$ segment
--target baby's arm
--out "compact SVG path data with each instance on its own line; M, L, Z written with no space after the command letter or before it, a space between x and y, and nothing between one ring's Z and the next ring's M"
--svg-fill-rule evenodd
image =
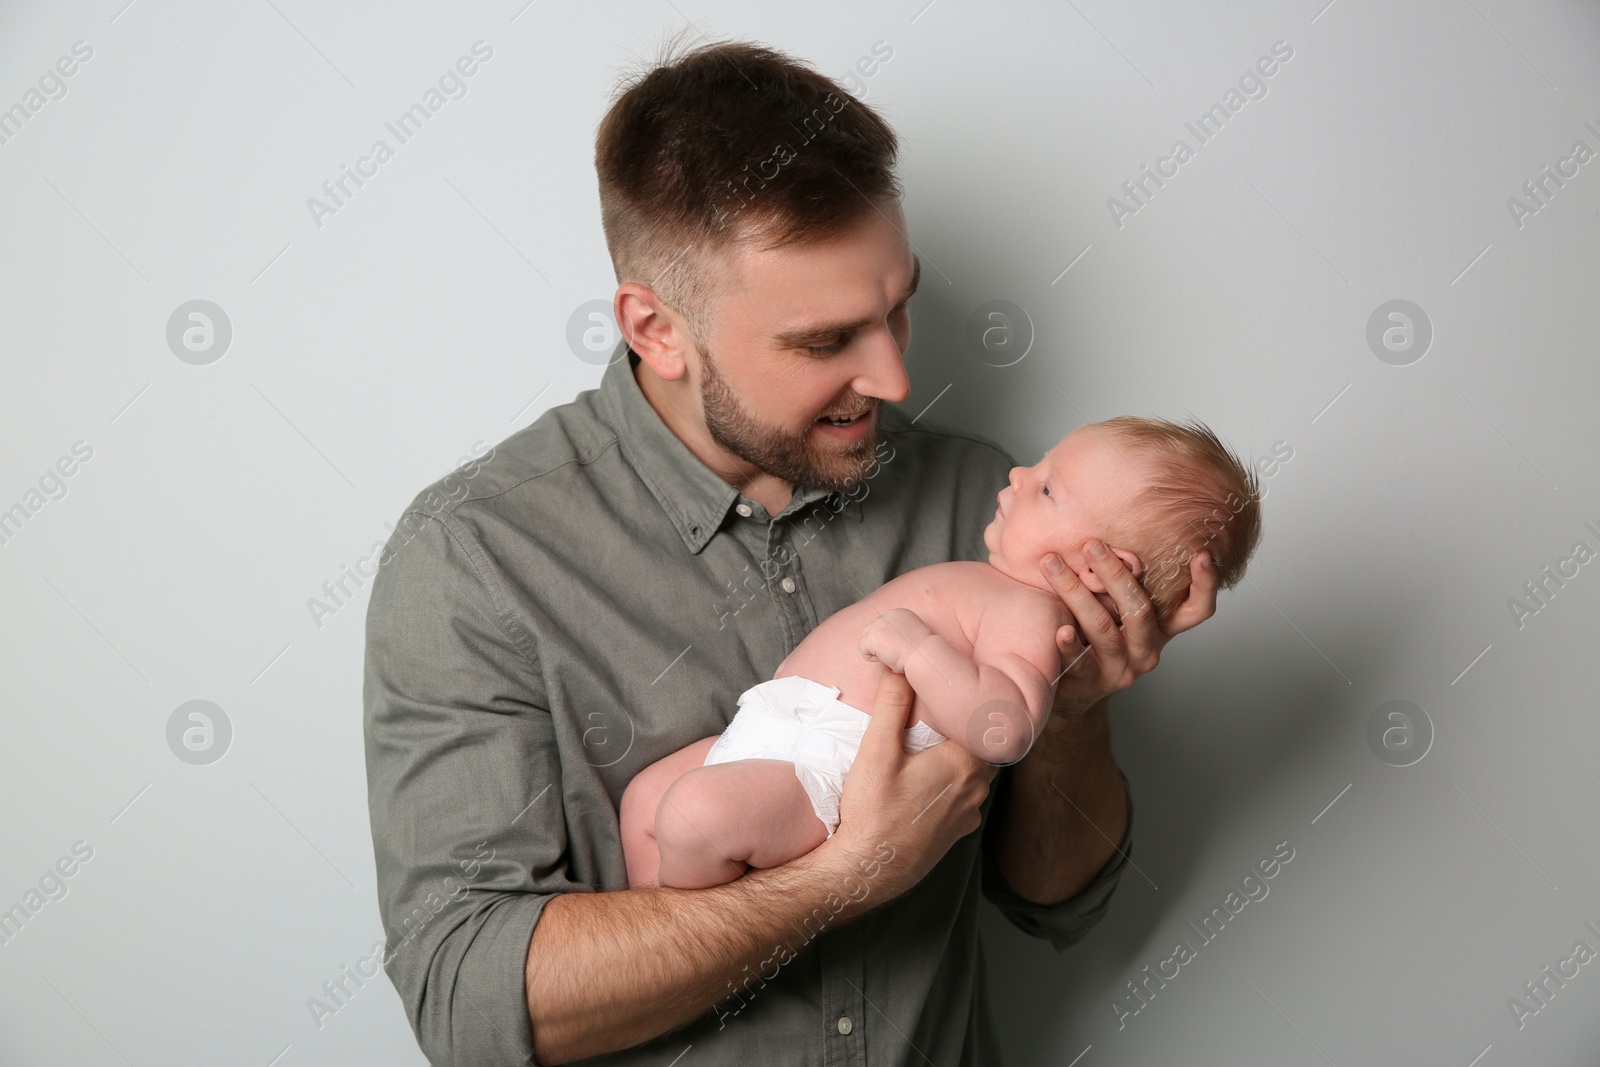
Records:
M859 648L865 656L904 674L927 709L926 717L941 734L958 740L975 755L994 763L1011 763L1025 755L1049 713L1060 663L1054 635L1064 619L1048 598L1027 592L1001 598L984 608L972 657L960 652L909 609L892 609L863 630Z

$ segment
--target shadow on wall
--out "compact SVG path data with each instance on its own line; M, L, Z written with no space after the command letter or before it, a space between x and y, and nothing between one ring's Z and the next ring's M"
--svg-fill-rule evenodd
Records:
M1361 697L1337 677L1307 665L1296 673L1240 671L1237 665L1211 658L1181 663L1169 652L1175 672L1166 686L1154 685L1156 673L1140 684L1147 691L1113 699L1114 749L1133 790L1137 816L1131 862L1124 872L1105 919L1082 940L1059 955L1048 943L1025 936L987 906L982 919L991 1009L1005 1059L1012 1067L1056 1067L1117 1027L1113 998L1146 966L1173 954L1167 933L1185 920L1197 922L1250 872L1243 866L1231 884L1199 885L1193 881L1205 853L1228 836L1227 826L1241 811L1252 811L1288 789L1285 782L1327 750L1360 745ZM1291 829L1305 826L1298 812L1281 837L1261 841L1261 857L1269 857L1278 840L1302 843ZM1382 647L1359 649L1362 662L1377 663L1386 658ZM1204 969L1204 947L1192 961Z

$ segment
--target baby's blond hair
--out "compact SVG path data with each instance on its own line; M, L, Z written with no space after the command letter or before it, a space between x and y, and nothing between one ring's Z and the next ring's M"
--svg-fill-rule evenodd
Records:
M1158 622L1164 623L1187 595L1190 584L1190 561L1199 551L1208 551L1220 588L1233 588L1243 577L1247 563L1262 539L1259 481L1253 469L1242 462L1206 425L1192 418L1187 425L1138 416L1123 416L1094 424L1142 473L1146 480L1123 519L1125 539L1136 541L1124 546L1138 554L1145 567L1141 580L1153 601Z

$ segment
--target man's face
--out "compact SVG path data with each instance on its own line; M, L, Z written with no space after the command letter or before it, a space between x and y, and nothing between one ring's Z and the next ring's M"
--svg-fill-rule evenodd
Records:
M991 564L1018 581L1049 590L1039 568L1043 557L1052 551L1061 556L1066 565L1081 574L1090 571L1083 544L1092 537L1106 540L1137 578L1143 573L1142 561L1121 540L1127 538L1123 517L1144 481L1124 451L1126 444L1113 444L1092 427L1082 427L1069 434L1033 466L1012 468L1008 486L997 495L997 512L982 534ZM1097 579L1089 587L1103 593Z
M903 235L904 220L897 202L880 202L845 233L821 242L766 251L736 250L727 256L728 287L713 298L711 337L700 339L700 393L707 429L719 445L767 473L795 485L834 490L846 489L866 476L876 451L880 401L902 402L910 393L902 356L910 341L909 301L921 269ZM848 426L834 426L827 417L857 416Z

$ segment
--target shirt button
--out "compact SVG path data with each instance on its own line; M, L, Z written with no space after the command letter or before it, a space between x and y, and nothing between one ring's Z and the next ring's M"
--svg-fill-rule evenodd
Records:
M742 517L750 517L752 514L752 508L745 504L741 503L736 505L735 511Z
M791 594L796 591L797 585L792 577L786 576L782 580L780 584L784 591ZM849 1024L846 1018L840 1025L843 1026Z
M837 1022L837 1028L840 1033L847 1035L851 1033L853 1029L853 1023L849 1016L845 1015L839 1018Z

